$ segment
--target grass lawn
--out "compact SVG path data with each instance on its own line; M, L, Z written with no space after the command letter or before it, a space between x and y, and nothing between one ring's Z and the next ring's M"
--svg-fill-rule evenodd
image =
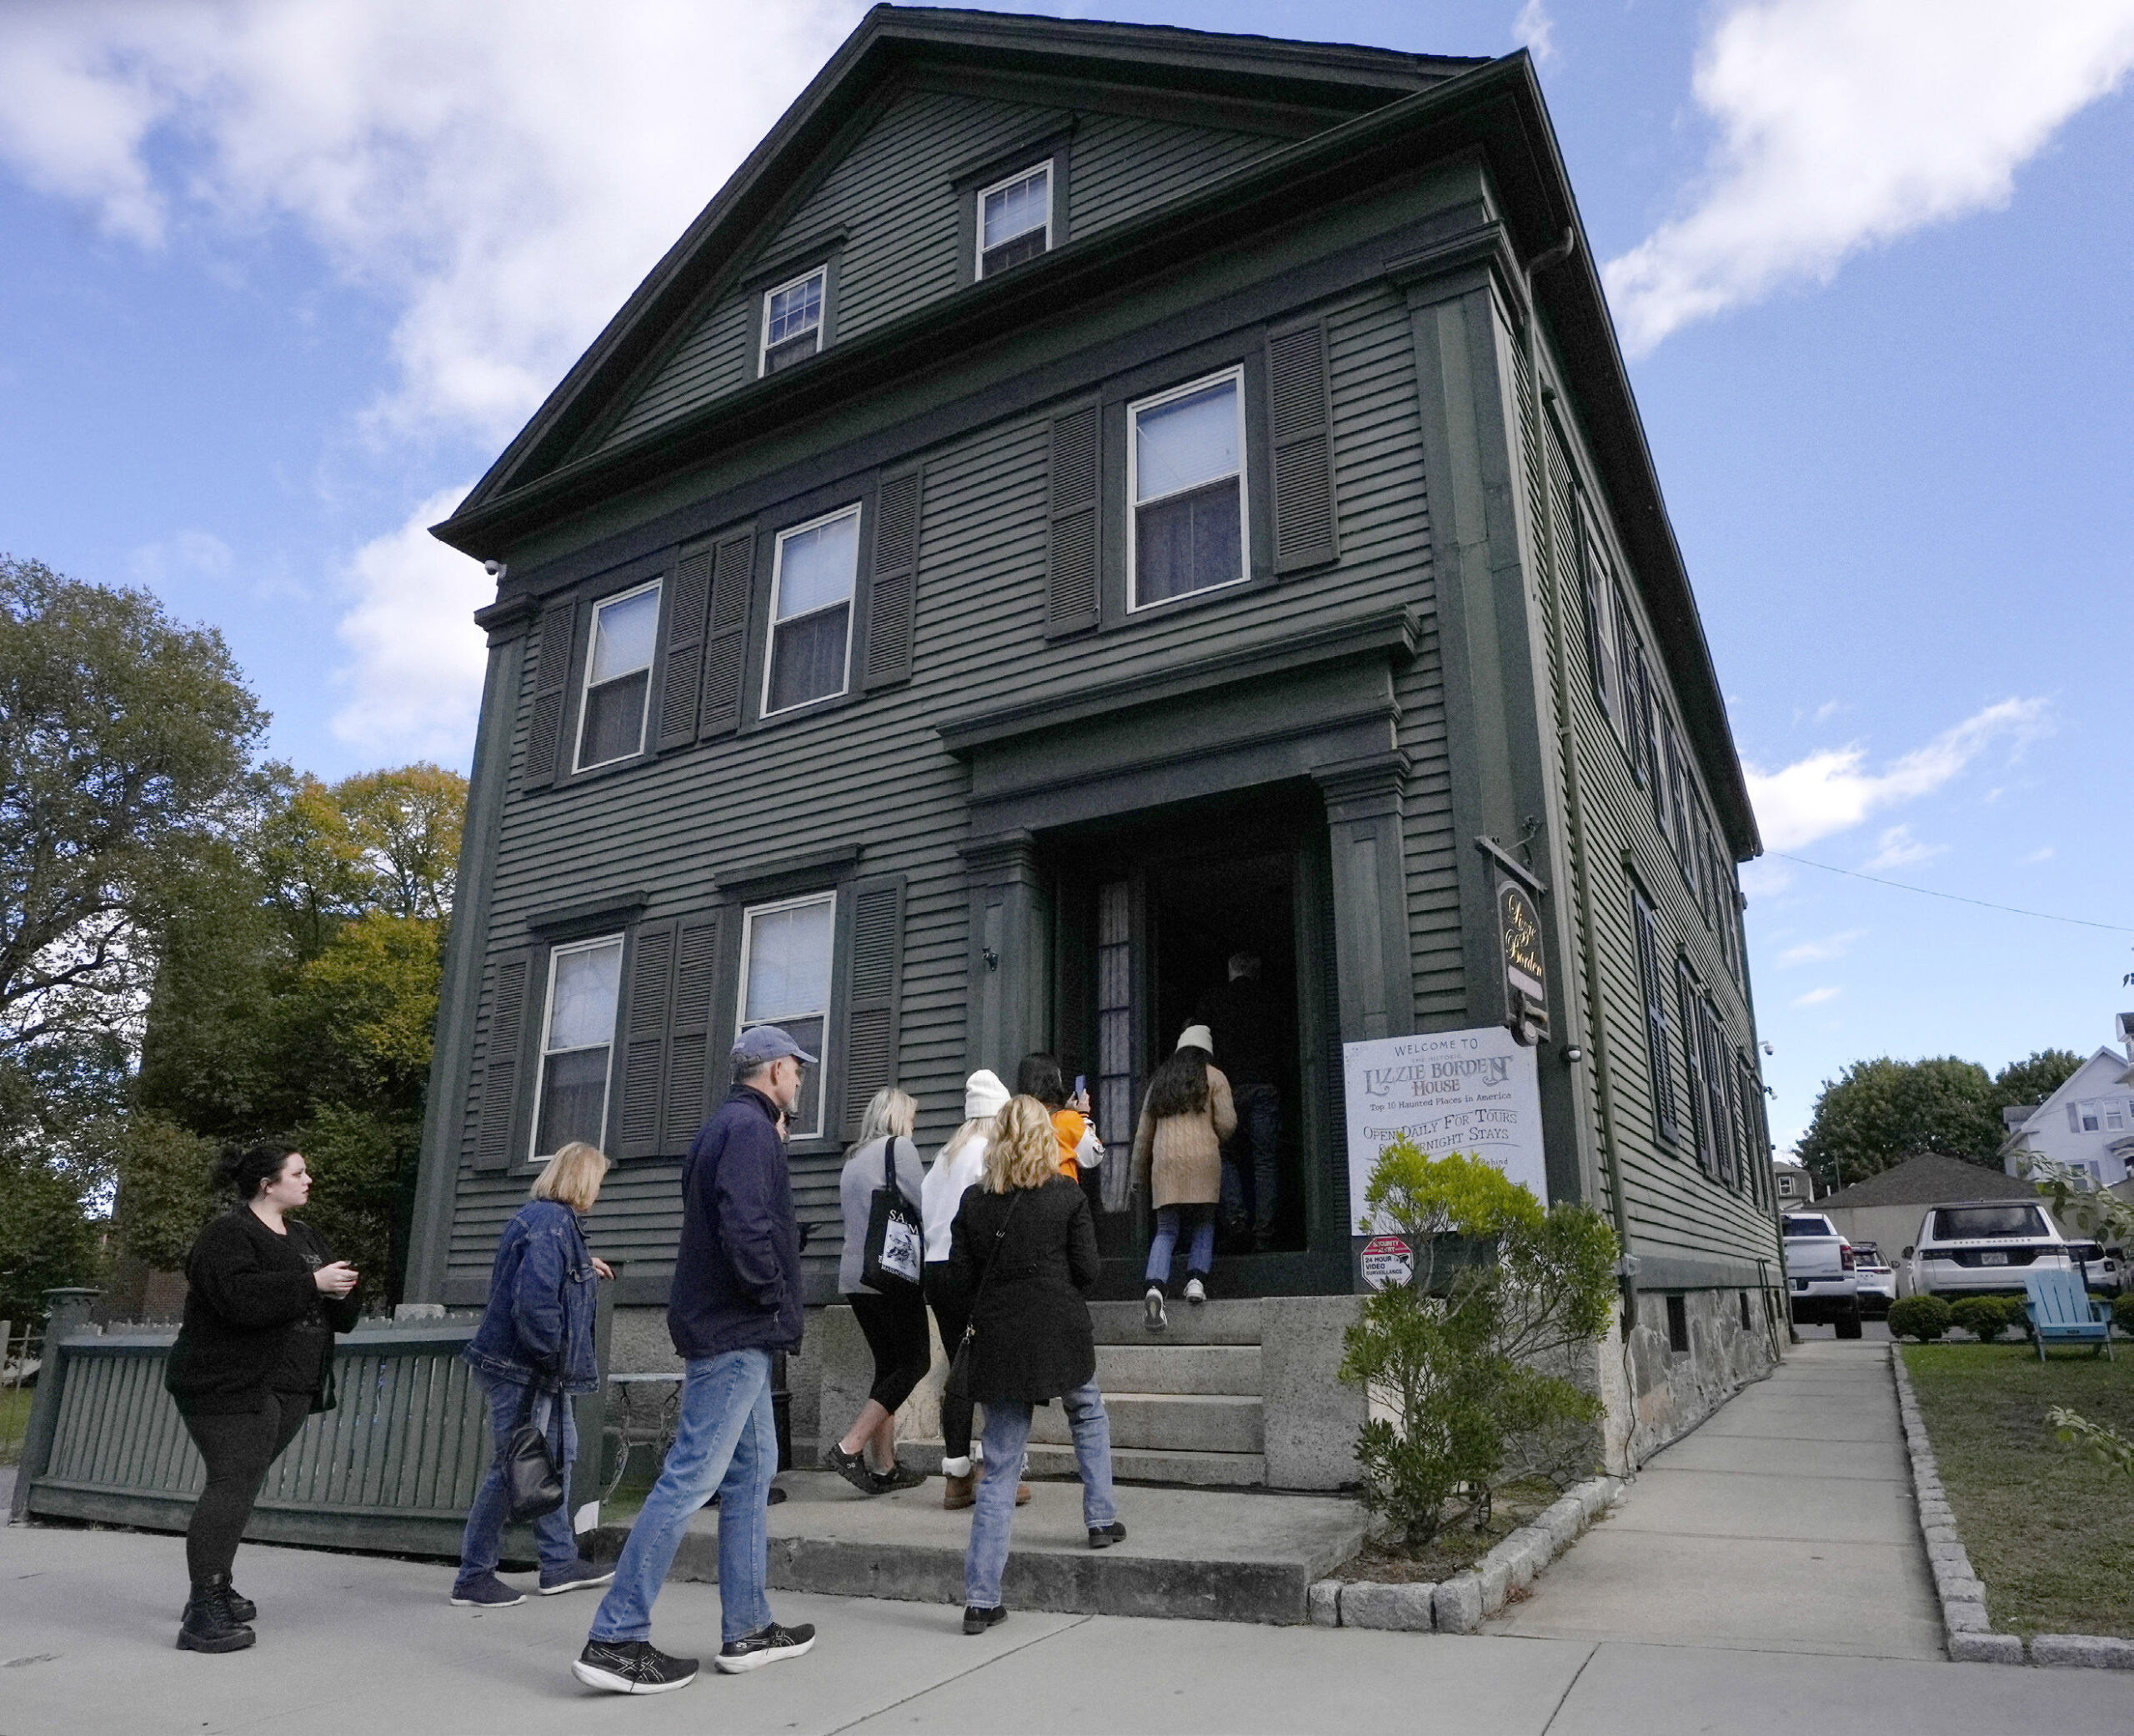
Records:
M2029 1343L1906 1343L1902 1349L1961 1537L1985 1588L1993 1628L2021 1633L2075 1633L2134 1638L2134 1478L2114 1474L2086 1452L2059 1443L2045 1418L2049 1407L2065 1404L2096 1422L2134 1436L2134 1343L2117 1343L2116 1363L2080 1351L2056 1351L2042 1364Z
M34 1390L0 1389L0 1465L16 1464L18 1461L34 1396Z

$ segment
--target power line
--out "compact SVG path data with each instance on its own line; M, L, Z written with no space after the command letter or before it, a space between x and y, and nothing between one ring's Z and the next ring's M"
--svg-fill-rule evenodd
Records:
M1806 866L1886 887L2008 913L2126 934L2134 934L2134 928L2100 923L1996 903L1898 882L1814 861L1782 852L1770 852L1775 857Z

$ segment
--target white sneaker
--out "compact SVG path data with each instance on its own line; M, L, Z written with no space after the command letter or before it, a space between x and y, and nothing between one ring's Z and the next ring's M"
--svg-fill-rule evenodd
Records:
M1168 1326L1164 1293L1160 1287L1150 1285L1145 1296L1145 1323L1149 1330L1161 1330Z
M1196 1277L1189 1278L1184 1291L1185 1298L1192 1305L1198 1306L1207 1301L1206 1293L1201 1280Z

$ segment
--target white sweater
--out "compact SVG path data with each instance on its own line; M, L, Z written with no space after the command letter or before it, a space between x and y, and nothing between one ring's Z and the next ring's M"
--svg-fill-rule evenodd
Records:
M929 1263L946 1262L950 1258L953 1223L964 1193L980 1182L989 1141L984 1134L974 1135L950 1158L939 1155L927 1170L922 1186L922 1214L924 1228L925 1258Z

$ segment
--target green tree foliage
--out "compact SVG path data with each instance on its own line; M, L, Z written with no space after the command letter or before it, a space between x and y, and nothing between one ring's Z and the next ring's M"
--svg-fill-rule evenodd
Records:
M1998 1108L2041 1103L2078 1070L2085 1058L2067 1049L2051 1048L2035 1052L2022 1061L2011 1063L1993 1077Z
M1548 1208L1483 1159L1455 1154L1434 1160L1403 1138L1383 1153L1367 1188L1364 1226L1391 1220L1415 1253L1411 1280L1369 1296L1345 1340L1341 1378L1365 1387L1385 1415L1367 1422L1356 1447L1366 1505L1386 1514L1407 1546L1420 1548L1435 1537L1460 1497L1478 1521L1487 1520L1491 1492L1515 1477L1574 1474L1591 1462L1599 1400L1572 1378L1575 1354L1607 1331L1617 1245L1611 1227L1590 1207L1563 1205Z
M1826 1187L1836 1188L1863 1181L1919 1151L1933 1151L1992 1168L2005 1133L1993 1082L1982 1067L1952 1056L1908 1063L1886 1058L1855 1063L1836 1081L1826 1083L1816 1102L1808 1132L1798 1143L1796 1153Z

